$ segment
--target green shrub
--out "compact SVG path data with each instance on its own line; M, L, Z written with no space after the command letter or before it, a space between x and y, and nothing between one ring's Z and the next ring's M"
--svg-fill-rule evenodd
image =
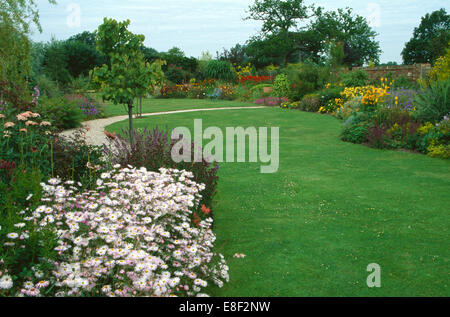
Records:
M330 72L328 67L322 66L317 65L313 63L304 63L296 73L291 71L289 76L292 77L291 82L293 84L293 88L289 96L290 100L298 101L302 99L304 95L308 94L323 88L330 79Z
M226 61L213 60L209 61L205 68L204 73L205 78L212 79L221 80L229 82L231 81L235 81L237 77L233 67L231 63Z
M25 279L35 277L34 273L31 269L31 266L42 267L49 264L41 259L45 258L54 259L57 252L53 249L57 246L57 237L46 230L37 230L40 224L24 219L30 216L32 211L41 204L42 189L40 183L45 180L39 169L26 167L20 164L14 171L11 182L6 183L0 182L0 250L1 258L0 269L4 272L4 268L8 268L8 275L12 276L14 280ZM15 241L7 237L7 233L16 233L18 236ZM17 224L26 224L26 231L18 228Z
M75 101L69 100L64 96L56 97L51 97L51 98L44 96L39 99L39 103L37 107L39 113L50 120L52 122L53 126L60 130L76 128L80 126L83 119L83 115L82 111Z
M186 71L181 67L174 65L169 65L167 70L164 75L171 82L177 84L181 84L189 80L191 77L190 73Z
M442 56L437 59L434 64L433 67L428 75L428 82L431 81L442 81L449 80L450 78L450 41L449 43L449 47L447 48L445 56Z
M368 113L362 112L356 112L352 114L345 122L347 124L351 123L355 125L355 124L366 123L369 121L370 117Z
M427 154L432 157L449 158L450 140L450 120L446 118L436 125L429 122L420 127L417 134L418 138L416 140L415 146L417 150L423 153Z
M60 88L57 82L54 81L44 75L42 75L38 77L37 82L37 86L39 89L41 96L44 97L52 98L61 96L63 93Z
M343 131L341 132L341 136L340 136L343 141L359 144L363 143L367 140L368 132L368 128L365 124L361 123L359 124L348 124L344 125Z
M40 182L44 180L44 178L41 172L38 168L31 168L26 165L18 165L12 172L10 180L4 183L5 186L1 187L0 191L2 191L2 198L0 201L0 207L8 207L9 205L13 205L18 208L27 208L30 204L34 205L39 204L41 197L41 189ZM23 199L29 197L29 200Z
M279 74L275 79L273 87L275 96L280 97L278 98L286 97L289 95L290 89L290 83L288 78L287 75L283 74Z
M85 187L89 187L94 184L101 172L105 170L105 164L102 160L103 150L103 146L97 146L89 145L83 135L83 130L81 129L76 131L73 137L66 137L60 136L54 141L53 148L53 169L54 176L63 179L69 179L77 182L81 182Z
M330 76L330 71L328 67L317 65L313 63L304 63L302 67L298 77L299 81L307 83L316 90L321 88L325 86L329 82Z
M320 93L320 97L321 105L324 106L328 104L330 102L328 101L333 101L336 99L342 98L341 97L341 92L343 91L343 87L337 86L331 86L328 88L323 89Z
M268 97L272 94L270 93L264 93L264 88L268 87L272 87L273 89L273 85L271 84L258 84L250 88L250 93L253 100L254 100L261 98Z
M439 144L441 145L431 146L428 149L428 156L437 158L450 159L450 145L446 144L448 145Z
M253 92L258 91L262 93L264 88L269 87L273 87L273 85L271 84L258 84L254 86L249 89Z
M336 111L336 117L340 119L345 121L349 119L353 114L359 112L362 107L362 96L358 96L344 103L343 107Z
M69 90L73 92L85 92L90 89L91 83L90 79L91 78L80 75L79 77L72 79L70 83L68 85Z
M288 63L281 71L281 73L286 75L288 78L290 82L294 82L298 81L299 77L300 72L301 73L303 65L302 63L298 63L294 64L295 63Z
M341 76L341 80L342 84L346 87L359 87L368 85L369 81L369 77L367 73L365 71L361 70L355 70L346 73L342 73Z
M410 89L415 89L417 88L417 84L414 82L408 79L406 76L402 75L402 76L397 77L393 82L391 89L395 89L394 90L399 88Z
M309 95L305 95L299 103L298 109L302 111L311 112L318 112L321 105L320 98L319 94L307 94Z
M252 92L248 87L239 85L241 86L235 86L235 94L237 99L241 101L250 101L252 98Z
M427 89L416 96L415 101L416 106L418 115L420 119L424 122L429 122L436 123L442 120L444 116L448 115L450 112L450 80L446 80L432 83L429 89Z

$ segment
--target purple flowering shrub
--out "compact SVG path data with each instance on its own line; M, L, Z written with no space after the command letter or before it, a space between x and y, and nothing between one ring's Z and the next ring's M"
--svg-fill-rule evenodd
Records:
M84 115L85 119L90 120L105 117L104 109L98 103L95 99L89 96L85 95L75 94L67 95L66 98L71 101L74 101L81 110L82 114Z
M388 94L385 98L384 105L388 108L392 108L397 107L406 110L414 110L415 106L414 105L414 100L417 94L417 91L412 89L397 88L397 89L388 90Z
M5 238L10 242L7 248L20 250L30 237L30 233L43 232L53 234L55 242L53 249L57 255L41 258L39 264L32 265L27 276L11 276L8 269L14 263L8 263L8 258L0 260L0 296L204 296L202 290L211 283L221 286L229 280L228 267L222 255L214 252L214 242L216 238L211 228L213 220L210 216L194 226L190 220L194 209L198 207L205 185L194 182L192 172L160 168L159 172L151 172L144 168L138 169L130 167L122 169L117 165L110 171L102 174L93 190L81 190L71 181L63 182L59 179L51 179L46 183L42 183L43 192L42 205L26 212L23 219L8 230Z

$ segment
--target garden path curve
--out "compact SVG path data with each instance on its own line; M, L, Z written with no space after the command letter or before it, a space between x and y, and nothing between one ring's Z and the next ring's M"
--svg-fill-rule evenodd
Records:
M83 122L83 125L89 129L86 132L86 138L87 142L93 145L100 145L108 143L108 139L104 132L107 126L117 122L123 121L128 119L128 115L122 115L118 116L94 120L88 121ZM208 111L225 110L233 110L254 109L267 108L264 106L254 106L250 107L231 107L213 108L199 109L177 110L164 112L146 113L141 116L153 116L173 114L179 113L194 112ZM77 129L62 131L61 135L66 136L72 136Z

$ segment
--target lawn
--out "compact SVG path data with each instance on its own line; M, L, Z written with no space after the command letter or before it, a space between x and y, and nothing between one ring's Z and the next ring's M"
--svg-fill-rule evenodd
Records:
M260 163L220 163L218 193L215 198L214 212L217 249L224 254L230 267L231 281L221 289L211 288L210 293L216 296L448 296L449 240L448 232L450 197L450 162L410 153L378 150L343 142L338 137L342 123L330 116L271 108L173 114L141 119L135 122L137 128L167 125L172 128L178 126L192 127L194 118L203 118L203 126L233 127L240 126L280 126L280 168L276 174L259 174ZM374 261L382 267L382 288L369 289L366 284L366 266ZM124 121L108 127L109 131L119 131L128 124ZM236 253L245 253L246 257L240 260L232 256ZM203 102L192 101L193 108L202 107Z
M204 109L209 108L232 107L238 107L257 106L259 105L244 102L219 100L203 99L163 99L147 98L142 101L143 113L150 113L181 110L190 109ZM105 107L106 116L109 117L124 115L128 114L127 108L123 105L115 105L109 102L104 103ZM136 102L134 112L138 109ZM98 96L97 99L101 102Z

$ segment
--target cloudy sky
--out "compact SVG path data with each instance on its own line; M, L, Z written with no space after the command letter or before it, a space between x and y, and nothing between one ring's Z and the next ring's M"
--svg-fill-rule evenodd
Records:
M34 41L48 41L53 37L57 39L64 39L83 31L94 31L106 16L120 20L131 19L131 31L146 35L146 45L161 51L166 51L174 46L180 47L189 56L199 57L202 51L209 51L215 56L216 51L231 47L238 43L243 44L252 35L256 34L260 28L260 24L252 21L243 21L248 7L254 0L88 0L57 0L58 5L49 5L47 0L37 0L43 31L40 35L37 31L33 36ZM425 14L444 7L450 12L450 3L444 0L370 0L366 1L356 0L306 0L307 5L314 3L329 10L348 6L353 8L355 12L367 18L375 30L379 33L378 37L383 51L381 58L381 62L394 61L401 62L401 51L404 45L410 38L414 29L420 22L420 18Z

